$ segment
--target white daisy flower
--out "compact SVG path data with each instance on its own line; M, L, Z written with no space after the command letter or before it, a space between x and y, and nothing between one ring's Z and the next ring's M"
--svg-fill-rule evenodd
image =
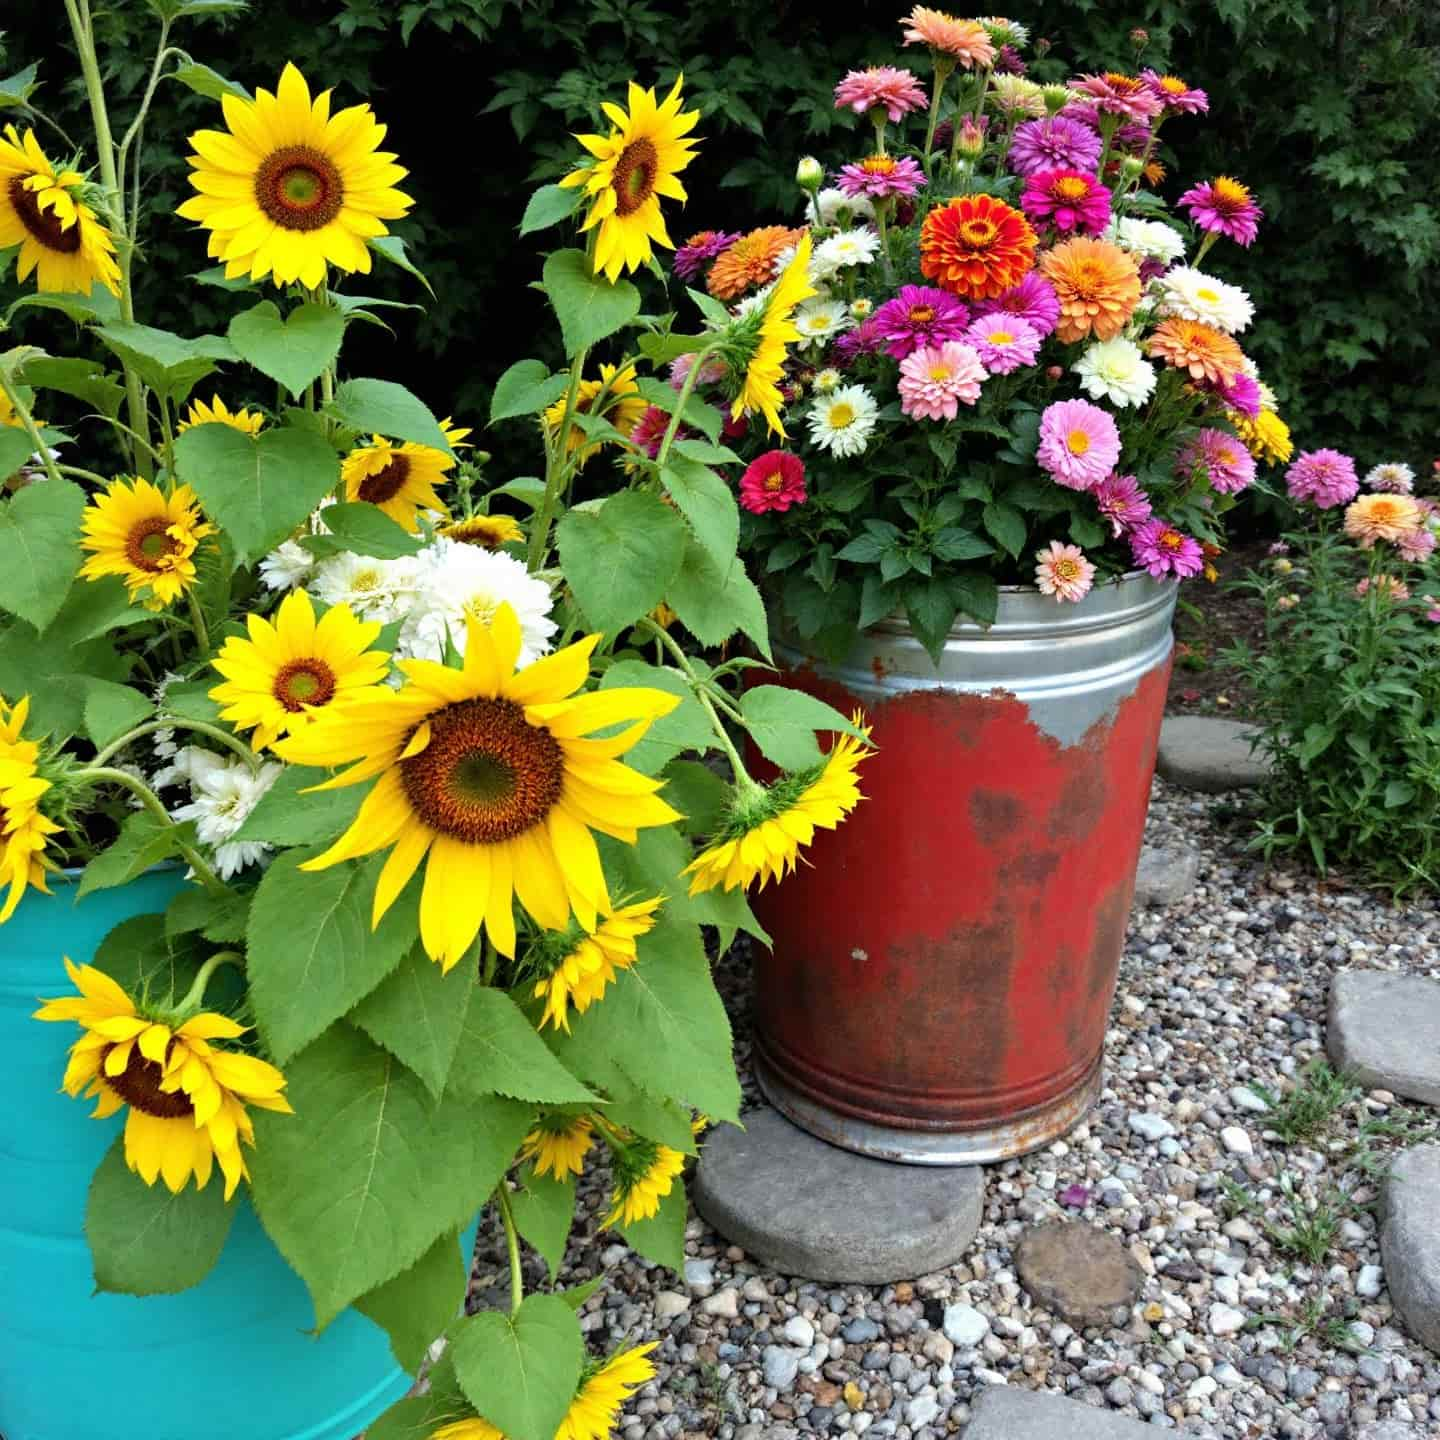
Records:
M875 214L873 203L865 196L849 197L840 188L831 187L819 190L816 200L822 225L829 227L839 224L842 210L847 216L849 222L873 219Z
M521 626L522 643L518 664L523 667L548 652L558 625L549 618L554 599L549 585L529 573L525 565L509 554L441 538L420 552L417 589L410 613L402 626L394 656L443 661L448 639L463 656L467 641L467 616L488 625L502 602L510 604Z
M1399 494L1412 494L1414 487L1415 475L1410 466L1400 462L1384 462L1375 466L1367 472L1363 479L1364 485L1368 490Z
M813 442L839 459L861 454L867 446L877 422L878 406L873 396L862 385L852 384L837 389L816 399L805 419Z
M1112 240L1121 248L1146 258L1170 264L1183 257L1185 250L1185 238L1171 226L1163 222L1129 218L1113 219L1104 236Z
M177 755L173 768L187 781L192 799L171 812L176 821L195 820L197 839L213 850L217 873L223 881L263 859L272 847L262 842L233 842L232 838L285 767L276 761L263 761L257 768L241 758L227 758L191 745Z
M847 308L842 301L811 299L801 304L794 313L793 321L800 333L799 345L803 348L815 345L823 345L828 339L849 327L849 317Z
M1209 276L1191 267L1176 266L1154 281L1153 288L1160 302L1161 313L1204 323L1232 335L1242 332L1253 319L1254 305L1248 294L1241 288Z
M1119 407L1138 406L1150 398L1156 383L1156 370L1146 359L1138 346L1128 339L1119 337L1106 341L1094 343L1087 348L1071 368L1080 378L1081 387L1094 399L1104 399Z
M822 242L814 251L815 265L824 275L832 276L841 269L857 265L868 264L876 258L879 248L878 232L866 227L842 231Z
M315 556L297 541L287 539L261 561L259 571L262 582L271 590L289 590L301 585L310 577L317 564Z
M330 605L345 604L362 619L386 624L407 617L415 599L419 578L419 566L415 557L381 560L345 552L322 561L316 568L310 588L312 595Z

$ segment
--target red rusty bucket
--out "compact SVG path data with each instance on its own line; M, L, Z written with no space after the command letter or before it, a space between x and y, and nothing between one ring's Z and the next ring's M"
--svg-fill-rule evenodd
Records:
M1170 668L1176 585L1134 573L1063 606L1024 587L1003 590L995 625L956 624L936 667L900 618L867 630L840 666L811 659L781 629L775 639L782 680L848 711L865 709L878 749L860 768L864 801L835 832L818 832L806 865L759 897L755 906L775 943L757 959L755 1056L758 1079L774 1105L803 1128L839 1146L884 1159L934 1165L983 1163L1037 1149L1078 1123L1099 1094L1103 1045L1133 891Z

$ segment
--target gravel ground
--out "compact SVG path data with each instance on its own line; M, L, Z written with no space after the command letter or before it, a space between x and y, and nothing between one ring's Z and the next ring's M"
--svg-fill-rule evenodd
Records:
M1196 797L1155 782L1146 840L1200 850L1199 884L1177 904L1133 916L1107 1052L1108 1085L1089 1122L1047 1150L989 1169L982 1229L964 1263L906 1284L877 1288L817 1285L769 1273L691 1215L685 1280L642 1260L597 1230L608 1176L588 1172L562 1285L608 1276L581 1316L594 1351L657 1339L658 1379L634 1397L616 1433L629 1440L709 1434L724 1440L773 1440L840 1432L925 1440L961 1430L979 1386L1002 1383L1049 1390L1192 1435L1341 1439L1375 1418L1412 1423L1414 1436L1440 1436L1440 1360L1397 1330L1381 1273L1376 1227L1368 1206L1392 1139L1360 1130L1378 1121L1413 1132L1436 1117L1378 1092L1352 1098L1311 1141L1284 1144L1270 1132L1252 1086L1285 1091L1321 1050L1329 976L1344 965L1440 976L1440 908L1431 900L1395 908L1379 897L1283 867L1266 870L1242 851L1243 832L1225 823L1226 797ZM1011 1250L1028 1225L1065 1216L1099 1224L1127 1245L1146 1276L1127 1328L1077 1332L1031 1302L1016 1281ZM717 973L732 1014L748 1103L760 1104L748 1072L748 976L744 956L731 953ZM503 1302L506 1263L498 1236L487 1224L478 1248L473 1294ZM1318 1260L1299 1257L1278 1238L1317 1202L1333 1223ZM543 1287L544 1269L531 1257L526 1286Z

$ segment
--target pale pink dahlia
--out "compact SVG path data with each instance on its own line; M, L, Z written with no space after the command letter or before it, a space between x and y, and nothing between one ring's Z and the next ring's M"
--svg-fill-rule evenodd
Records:
M848 72L834 90L836 108L848 108L857 114L864 114L877 105L883 107L890 122L897 122L906 114L925 107L928 98L911 70L887 66L872 66L864 70Z
M1113 536L1117 538L1151 517L1152 507L1148 497L1139 485L1135 475L1111 474L1091 491L1101 515L1111 523Z
M989 374L1008 374L1022 366L1033 364L1038 354L1043 338L1037 330L1026 321L1003 313L994 313L975 319L965 331L964 340L975 349Z
M1102 113L1121 116L1128 120L1146 122L1162 112L1162 102L1140 79L1115 72L1108 72L1102 75L1086 75L1068 82L1070 89L1085 100L1090 102Z
M1047 548L1036 552L1036 582L1041 594L1054 597L1057 602L1076 602L1083 598L1092 588L1095 566L1085 558L1080 546L1052 540Z
M1437 546L1437 538L1434 532L1422 527L1406 533L1397 542L1397 550L1403 559L1412 563L1423 563L1433 554Z
M1227 432L1218 429L1208 428L1198 432L1176 455L1176 470L1179 475L1187 478L1198 470L1202 470L1215 492L1230 494L1241 492L1254 482L1255 462L1241 441Z
M1350 457L1331 449L1320 449L1312 452L1303 452L1286 470L1286 484L1290 498L1297 502L1312 501L1317 507L1325 509L1349 503L1360 489L1354 463Z
M1151 518L1132 531L1129 537L1135 562L1157 579L1172 574L1179 578L1187 578L1200 573L1204 567L1204 553L1198 541L1158 518Z
M898 386L903 413L913 418L954 420L960 404L975 405L987 373L975 350L967 344L949 341L938 347L924 346L901 361Z
M1400 602L1410 598L1411 592L1404 582L1393 576L1382 574L1375 577L1374 588L1377 594L1392 602ZM1368 576L1356 583L1355 594L1359 597L1366 597L1370 592L1373 584Z
M1076 490L1092 490L1111 473L1120 454L1121 444L1115 421L1107 412L1084 400L1070 400L1052 403L1042 414L1036 459L1058 484Z

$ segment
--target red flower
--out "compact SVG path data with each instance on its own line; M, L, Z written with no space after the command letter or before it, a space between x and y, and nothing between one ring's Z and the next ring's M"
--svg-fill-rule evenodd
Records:
M1014 286L1034 267L1037 235L1020 211L987 194L964 195L931 210L922 224L920 243L922 275L962 298L993 299Z
M800 458L790 451L772 450L760 456L749 465L740 481L739 492L740 504L748 511L758 514L773 510L783 512L806 501L804 465Z

